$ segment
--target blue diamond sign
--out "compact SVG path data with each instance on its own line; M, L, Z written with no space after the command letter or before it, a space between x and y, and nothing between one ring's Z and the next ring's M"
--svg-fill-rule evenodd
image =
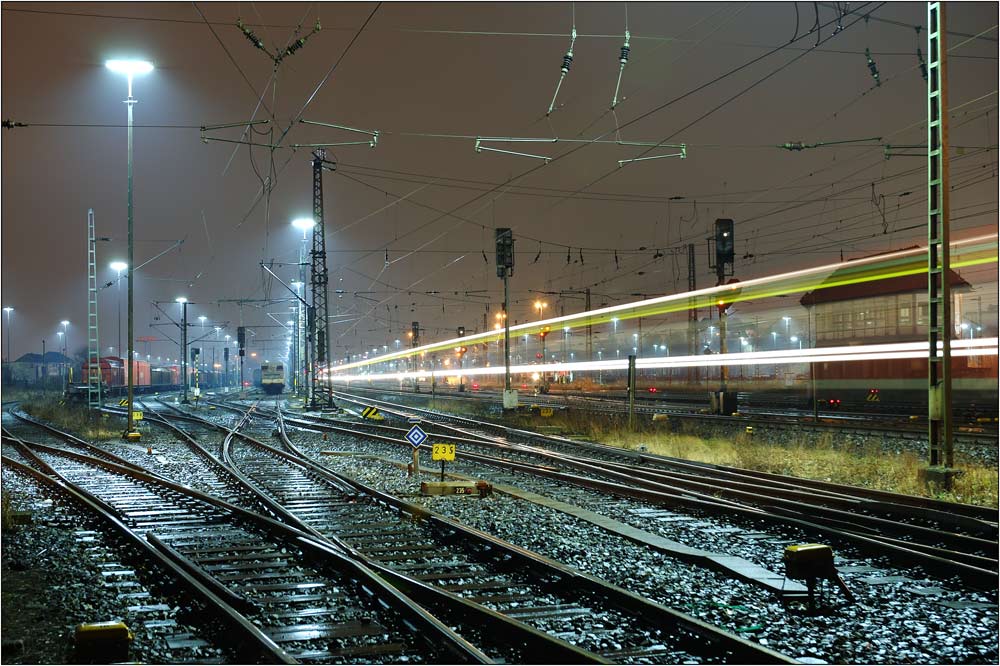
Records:
M414 449L419 449L420 445L427 439L427 435L418 425L414 425L407 433L405 437L411 444Z

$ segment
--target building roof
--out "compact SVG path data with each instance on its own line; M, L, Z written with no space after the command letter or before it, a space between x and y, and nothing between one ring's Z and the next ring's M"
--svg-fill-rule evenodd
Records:
M800 300L800 304L806 307L818 304L849 301L863 298L912 293L927 293L928 281L926 273L916 274L819 288L804 295ZM953 270L949 270L949 286L954 291L968 291L972 286ZM825 282L834 283L839 281L838 271L834 271Z
M15 362L20 363L27 363L40 364L44 363L51 364L57 364L59 363L70 364L74 363L73 359L59 352L51 351L46 352L43 361L41 353L27 353L18 358Z

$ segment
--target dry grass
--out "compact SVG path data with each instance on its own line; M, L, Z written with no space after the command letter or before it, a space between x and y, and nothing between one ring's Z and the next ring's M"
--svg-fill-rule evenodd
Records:
M565 433L577 434L589 440L636 451L641 446L651 453L695 461L818 480L983 506L998 507L998 468L973 461L960 461L955 465L962 473L954 479L951 491L926 486L918 479L918 470L926 464L922 457L910 450L897 453L885 450L876 439L863 446L843 445L833 433L825 433L817 438L793 435L780 442L740 433L733 437L696 435L697 425L690 421L676 420L669 425L638 417L635 430L630 432L623 417L587 414L571 411L557 413L550 418L518 415L511 419L522 427L555 426ZM452 405L438 404L437 409L454 412Z
M13 513L12 504L8 492L3 492L0 496L0 530L5 533L11 531L15 528L15 524L12 513Z
M120 436L120 431L113 428L109 419L99 412L92 412L86 406L67 404L62 406L59 400L53 399L45 399L22 403L24 411L36 418L50 423L60 429L69 431L89 441L110 440Z

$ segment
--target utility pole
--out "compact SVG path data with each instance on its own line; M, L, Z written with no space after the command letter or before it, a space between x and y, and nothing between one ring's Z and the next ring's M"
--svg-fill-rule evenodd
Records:
M244 365L246 350L246 328L240 325L237 329L237 337L239 364L239 390L241 397L244 389ZM242 320L242 306L241 308L241 322Z
M948 125L945 5L939 2L929 2L928 7L927 82L928 218L928 344L929 465L933 467L944 467L943 486L950 486L950 472L954 462L952 431L952 414L951 339L953 332L949 278L950 266L950 251Z
M691 297L688 304L688 354L691 355L697 354L697 320L698 312L695 299ZM695 245L692 243L687 246L688 254L688 293L696 291L696 286ZM695 365L688 369L689 382L693 384L698 380L699 370Z
M516 409L518 402L517 391L511 387L510 368L510 329L509 306L509 278L512 274L514 263L514 241L511 228L495 228L497 276L503 280L504 286L503 320L504 326L504 359L505 367L503 401L503 409Z
M715 224L715 236L714 240L715 258L714 266L717 276L717 286L723 286L727 274L732 276L732 272L727 272L727 265L732 271L735 250L734 223L732 219L716 219ZM736 394L728 392L728 368L723 357L720 367L720 388L715 403L715 413L728 415L737 410ZM727 311L728 307L721 295L718 300L719 314L720 344L720 356L724 357L727 352Z
M182 311L182 319L181 323L182 333L181 353L183 394L182 404L189 404L188 391L189 379L188 381L187 342L187 300L181 301Z
M313 188L313 219L317 225L313 228L312 249L312 265L311 278L314 342L311 408L332 408L334 404L332 398L332 375L330 365L329 342L328 291L328 273L326 261L324 207L322 173L326 165L331 169L336 165L326 160L325 149L318 149L313 154L312 166ZM320 386L318 379L321 366L326 368L325 387L325 395L317 396L317 390Z

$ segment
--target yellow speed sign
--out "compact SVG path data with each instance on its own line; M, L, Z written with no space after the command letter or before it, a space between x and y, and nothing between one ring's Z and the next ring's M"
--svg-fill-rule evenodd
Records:
M451 444L436 443L432 445L432 460L436 460L455 461L456 445Z

